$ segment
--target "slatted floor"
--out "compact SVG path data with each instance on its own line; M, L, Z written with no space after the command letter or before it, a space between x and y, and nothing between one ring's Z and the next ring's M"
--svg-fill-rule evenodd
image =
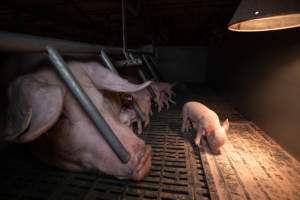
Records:
M210 187L218 194L218 199L246 199L253 200L257 199L264 200L300 200L300 163L292 157L260 129L250 122L238 122L232 124L228 136L229 141L222 149L220 155L216 156L210 154L208 149L201 153L201 157L205 164L205 169L209 170L209 175L213 181L209 183Z
M240 200L246 199L251 200L300 200L300 163L287 153L284 149L268 136L265 132L252 122L245 119L222 99L211 93L200 91L187 96L184 101L192 99L199 100L203 102L217 112L222 120L228 117L231 123L229 131L227 134L228 138L228 142L222 147L220 155L212 155L207 147L200 155L205 170L206 177L212 199L229 200L235 199Z
M169 200L185 199L196 200L209 199L211 198L198 150L191 145L190 139L191 135L187 135L183 136L180 132L180 104L167 111L157 113L152 117L150 125L142 136L147 143L152 145L152 167L150 172L144 180L139 182L120 180L104 175L85 173L72 173L49 167L42 164L38 161L26 150L26 146L20 146L14 145L0 151L2 161L0 167L0 199L19 200L75 200L79 199L92 200L128 199L129 200L146 199Z
M26 146L19 146L13 145L0 151L1 164L0 169L0 200L95 200L123 199L136 200L146 199L165 200L183 200L188 199L192 200L221 199L247 199L252 200L270 199L275 200L280 199L300 200L300 169L299 164L252 122L245 120L238 112L209 90L201 88L193 91L181 91L177 96L177 105L166 111L156 113L152 116L150 125L142 136L147 143L152 145L152 168L147 177L141 182L118 180L110 176L87 173L72 173L49 167L42 164L38 161L26 150ZM229 141L222 149L222 154L218 156L211 155L208 149L200 154L198 150L192 143L193 133L185 134L180 133L181 119L180 114L183 103L191 100L200 100L218 113L222 121L228 117L232 125L228 134Z

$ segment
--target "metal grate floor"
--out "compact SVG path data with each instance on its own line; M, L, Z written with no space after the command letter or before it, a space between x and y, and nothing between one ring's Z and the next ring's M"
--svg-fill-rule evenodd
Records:
M150 172L146 178L140 182L121 180L105 175L86 173L74 173L52 168L44 165L31 156L26 150L26 146L10 146L0 152L1 159L0 172L0 199L19 200L75 200L79 199L92 200L126 199L131 200L149 199L164 200L193 199L198 200L211 198L198 150L192 145L191 134L184 135L180 132L181 120L180 112L183 102L200 98L199 94L185 93L181 96L177 98L177 106L173 106L170 110L157 113L152 117L150 125L142 136L146 142L152 146L152 167ZM212 98L202 98L203 101L214 101L213 95ZM236 117L236 113L232 112L232 117Z

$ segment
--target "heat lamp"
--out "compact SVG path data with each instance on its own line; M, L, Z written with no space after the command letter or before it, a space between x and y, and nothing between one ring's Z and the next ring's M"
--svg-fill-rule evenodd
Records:
M240 4L234 14L227 28L232 31L243 32L255 32L276 30L287 29L291 28L300 27L300 0L242 0Z

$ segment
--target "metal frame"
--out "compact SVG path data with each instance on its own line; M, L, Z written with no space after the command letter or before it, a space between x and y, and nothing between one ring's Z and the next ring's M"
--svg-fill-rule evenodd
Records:
M122 31L123 47L123 52L127 61L129 58L127 52L127 38L126 23L126 12L127 2L126 0L122 0Z
M148 81L147 80L147 79L144 73L141 69L138 69L139 76L141 77L144 82ZM156 98L156 95L152 88L149 86L148 85L147 89L150 94L152 98Z
M66 55L76 55L81 54L92 55L99 54L102 49L106 52L110 54L119 54L123 53L123 48L91 44L82 42L76 42L72 41L53 38L43 37L24 34L0 31L0 52L15 52L38 53L42 53L45 51L45 47L50 44L58 50L61 54ZM144 54L151 55L153 54L153 50L148 51L139 49L127 49L127 51L139 54Z
M107 56L107 61L109 58L105 53L107 52L111 54L118 54L123 53L124 48L129 53L153 55L153 49L149 51L134 49L96 45L93 45L88 43L76 42L52 38L42 37L23 34L0 31L0 52L38 53L42 53L46 51L48 52L48 56L53 65L62 79L94 124L97 130L98 130L117 156L123 163L127 163L130 160L131 156L115 135L112 130L106 122L90 99L84 91L70 70L66 65L63 59L58 52L64 55L80 55L87 56L101 52L102 55ZM145 122L145 116L136 103L132 104L140 118ZM105 65L114 67L112 63ZM116 68L113 72L117 73ZM111 68L112 72L113 68ZM126 46L126 39L125 44Z
M81 87L79 83L65 63L63 59L55 48L47 45L46 49L48 53L48 56L54 67L57 71L60 76L71 92L84 110L87 115L92 121L99 132L120 160L122 162L127 164L131 156L119 140L115 135L110 127L106 122L88 96Z
M147 56L146 55L142 55L143 60L151 73L154 79L154 80L158 81L159 79L158 75L156 73L153 68L151 64L148 60ZM152 63L154 64L153 61Z
M112 63L109 57L104 50L101 50L101 52L100 56L106 67L108 68L114 73L119 75L119 74L115 67ZM146 120L145 114L142 112L138 104L133 100L133 107L136 112L141 120L144 121Z

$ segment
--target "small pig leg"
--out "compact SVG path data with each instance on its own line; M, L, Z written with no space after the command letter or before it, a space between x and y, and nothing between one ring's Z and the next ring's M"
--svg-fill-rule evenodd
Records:
M205 132L202 128L198 127L196 134L196 137L194 141L196 145L200 148L201 143L201 139L202 137L205 133Z
M144 125L144 127L147 127L149 124L150 123L149 114L147 114L146 117Z
M190 119L188 119L186 124L186 128L188 132L189 131L192 129L193 129L193 122L190 121Z
M175 97L175 92L172 91L172 89L168 89L170 90L166 90L165 92L170 99L174 94Z
M170 93L171 97L174 96L176 96L176 94L171 88Z
M162 101L162 104L165 104L167 108L168 110L169 108L168 96L167 98L164 94Z
M138 134L142 134L143 130L142 125L142 121L140 120L137 121L138 130Z
M162 112L161 111L163 107L163 105L161 101L158 101L157 104L158 108L158 112Z

